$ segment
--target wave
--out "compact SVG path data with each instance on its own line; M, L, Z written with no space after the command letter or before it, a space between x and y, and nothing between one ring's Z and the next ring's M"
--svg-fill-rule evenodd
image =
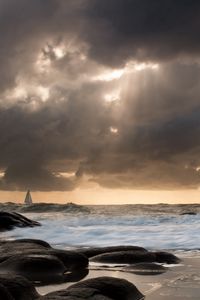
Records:
M0 203L0 210L15 211L23 213L29 218L40 222L43 226L34 228L17 228L10 232L6 232L3 237L11 239L22 238L38 238L46 241L55 246L63 247L96 246L136 245L152 249L200 249L200 205L147 205L83 206L71 203L63 204L42 203L34 204L29 206L10 203L4 204Z
M50 212L48 213L31 213L27 215L35 220L40 222L43 226L32 228L17 228L10 232L5 233L6 237L14 239L19 238L38 238L44 240L57 247L58 246L63 248L67 247L92 246L106 246L129 245L135 245L144 247L150 249L200 249L200 215L168 216L158 216L156 217L151 215L147 216L118 216L102 215L91 213L87 215L81 213L75 214L68 214L61 212Z
M4 210L9 211L16 211L22 213L37 213L54 212L73 213L90 213L90 209L88 207L71 203L62 204L50 203L36 203L31 205L17 204L9 202L10 203L1 203L0 206L0 211Z

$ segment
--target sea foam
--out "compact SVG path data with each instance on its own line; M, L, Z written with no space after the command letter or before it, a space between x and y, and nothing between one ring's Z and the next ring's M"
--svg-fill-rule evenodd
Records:
M188 250L200 248L200 214L198 205L190 206L184 206L180 205L176 206L165 205L145 206L140 205L124 206L79 206L69 205L58 209L58 207L54 210L51 208L45 211L43 206L42 212L34 212L24 213L28 217L41 222L42 226L37 228L18 228L13 231L4 233L4 237L13 239L20 238L35 238L45 240L55 246L66 248L85 246L103 246L126 245L136 245L145 247L149 249L170 249L174 250L183 249ZM191 214L191 210L197 214L191 215L189 214L181 215L187 211ZM19 211L23 211L22 207Z

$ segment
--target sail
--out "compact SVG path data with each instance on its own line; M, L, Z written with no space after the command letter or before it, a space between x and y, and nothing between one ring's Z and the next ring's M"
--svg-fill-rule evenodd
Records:
M29 190L28 190L26 195L24 203L28 205L31 205L32 203L32 198Z

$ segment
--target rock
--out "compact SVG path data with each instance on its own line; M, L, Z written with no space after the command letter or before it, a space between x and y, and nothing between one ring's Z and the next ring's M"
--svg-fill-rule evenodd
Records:
M27 280L25 278L18 276L13 276L11 274L7 275L0 275L0 299L5 300L33 300L38 298L39 296L33 285Z
M63 264L57 257L49 255L37 255L32 254L28 255L17 255L10 258L0 264L0 270L1 274L6 272L10 272L13 274L24 276L26 278L31 281L49 281L48 279L52 277L54 277L63 276L63 275L66 270L65 266Z
M105 277L107 276L103 277L102 277L91 279L86 280L75 284L69 287L68 290L79 288L90 288L100 291L98 292L104 296L105 296L114 300L136 300L143 299L143 296L144 297L134 285L128 281L124 279L120 279L111 277Z
M152 253L156 256L156 260L155 261L159 263L174 264L178 264L181 260L176 256L170 253L166 252L165 252L159 251L161 252L154 252Z
M43 300L77 300L81 299L94 300L136 300L143 299L144 296L140 293L138 289L131 283L123 279L114 278L110 277L98 277L100 278L89 279L76 284L69 287L68 289L51 293L39 299Z
M184 212L179 215L197 215L197 213L190 211L186 212Z
M114 252L129 251L133 251L146 252L148 251L144 248L137 246L112 246L110 247L98 247L92 248L80 249L79 252L83 254L89 258L91 258L91 257L106 253Z
M11 272L14 276L14 274L23 276L38 285L47 284L69 282L83 279L88 273L87 266L88 268L88 258L84 256L84 255L74 251L68 251L51 248L49 244L40 240L23 240L0 242L0 274Z
M40 226L40 223L35 221L33 221L17 213L13 213L1 211L0 214L0 231L12 230L15 227L29 227Z
M35 240L29 239L31 240L18 240L14 241L0 242L0 262L2 262L16 255L28 255L32 254L37 255L35 254L42 255L51 255L55 256L60 260L61 260L68 270L70 270L79 268L86 268L88 265L88 258L83 255L84 254L79 253L76 251L71 251L55 249L51 248L51 246L47 243L43 241L39 240Z
M32 254L45 254L48 252L49 248L46 248L42 245L38 243L35 243L34 240L31 240L30 243L28 242L17 241L19 240L15 241L8 241L0 242L0 262L2 262L16 255Z
M95 256L90 259L94 262L105 263L124 264L131 264L145 262L154 262L155 260L155 254L153 253L148 252L130 251L120 251L122 252L118 252L106 253Z
M132 273L138 275L157 275L165 273L167 270L168 269L163 266L158 264L152 263L140 263L132 265L131 265L124 268L123 269L122 271Z

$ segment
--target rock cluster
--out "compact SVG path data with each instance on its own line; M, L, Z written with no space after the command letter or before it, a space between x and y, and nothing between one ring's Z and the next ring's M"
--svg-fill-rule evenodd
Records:
M166 271L166 268L156 263L178 263L179 259L171 253L165 252L150 252L143 248L132 246L125 246L87 249L72 251L61 250L52 248L47 242L39 240L26 239L11 241L0 241L0 299L9 300L31 300L35 299L46 300L79 300L83 299L92 300L138 300L143 299L143 296L133 284L125 280L108 277L100 277L79 282L88 274L89 256L91 262L125 264L127 265L121 271L130 272L141 275L157 275ZM59 283L65 282L78 282L71 286L67 289L42 296L38 294L34 287L35 286Z
M106 263L124 265L120 271L134 273L140 275L158 275L168 270L161 264L174 264L180 261L175 255L167 252L151 252L141 247L133 246L125 246L79 249L75 251L60 250L51 247L47 242L35 239L22 239L13 241L0 241L0 299L5 300L90 300L140 300L145 298L136 287L131 283L123 279L108 277L101 277L80 281L85 278L89 271L89 262L93 263L106 264ZM40 224L16 213L0 212L0 230L9 230L15 227L36 226ZM79 282L66 289L42 296L37 293L35 286L64 283L65 282Z

